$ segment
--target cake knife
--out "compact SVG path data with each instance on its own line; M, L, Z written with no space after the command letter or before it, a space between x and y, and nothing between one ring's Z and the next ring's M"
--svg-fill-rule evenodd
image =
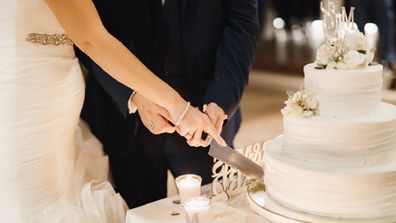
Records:
M236 151L230 147L229 146L223 147L213 140L210 145L209 154L211 156L231 166L232 167L237 169L249 176L256 178L261 181L263 181L264 173L263 168L243 155Z

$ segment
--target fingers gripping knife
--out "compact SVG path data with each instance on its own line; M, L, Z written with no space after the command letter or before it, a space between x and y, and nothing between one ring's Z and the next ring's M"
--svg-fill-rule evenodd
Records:
M239 170L245 174L252 177L256 178L260 181L263 182L264 173L263 168L254 162L244 156L230 147L227 146L225 147L220 146L217 142L216 143L210 135L204 134L203 138L207 144L210 144L209 155ZM206 112L206 106L204 105L201 111ZM225 117L226 120L229 117Z

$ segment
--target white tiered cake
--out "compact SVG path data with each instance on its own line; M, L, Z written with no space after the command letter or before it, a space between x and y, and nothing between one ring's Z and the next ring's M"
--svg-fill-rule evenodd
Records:
M272 200L286 207L306 213L342 219L372 219L396 215L396 107L381 101L382 73L382 65L368 65L372 59L371 52L360 43L364 35L355 30L348 30L342 43L329 41L318 50L316 63L304 66L305 89L291 95L284 110L284 134L266 143L264 161L266 191ZM338 57L334 56L340 48L344 51Z

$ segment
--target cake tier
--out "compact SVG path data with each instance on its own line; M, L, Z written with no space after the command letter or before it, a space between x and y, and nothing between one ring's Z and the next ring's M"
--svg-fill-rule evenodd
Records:
M377 65L369 66L368 68L359 70L323 70L315 69L315 64L309 64L304 67L305 79L305 89L313 92L317 97L320 107L320 116L341 117L351 117L363 115L368 115L376 111L380 103L381 98L382 78L382 65Z
M390 104L385 103L381 103L378 110L374 114L367 116L361 116L345 119L318 116L307 118L294 117L284 116L284 136L285 150L294 156L303 158L315 163L336 164L343 167L362 165L361 166L378 164L389 158L389 154L392 154L396 149L396 107Z
M380 165L359 167L341 167L336 164L332 165L320 164L303 159L301 155L297 158L289 154L285 149L282 136L272 140L268 141L265 146L264 166L265 170L265 182L268 194L275 200L285 206L313 214L318 215L340 218L374 218L388 216L395 214L396 206L396 156Z

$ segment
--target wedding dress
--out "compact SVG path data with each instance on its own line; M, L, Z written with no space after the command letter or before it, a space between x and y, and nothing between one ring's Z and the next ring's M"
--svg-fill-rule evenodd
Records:
M125 222L126 205L122 198L113 189L107 180L108 160L103 154L101 145L79 118L84 98L84 83L82 73L72 47L63 37L64 32L44 0L1 0L0 15L0 223L32 222L36 223L67 223L71 222L86 223L112 223ZM45 34L60 34L56 36L48 36L40 41L27 40L27 37L45 37Z

